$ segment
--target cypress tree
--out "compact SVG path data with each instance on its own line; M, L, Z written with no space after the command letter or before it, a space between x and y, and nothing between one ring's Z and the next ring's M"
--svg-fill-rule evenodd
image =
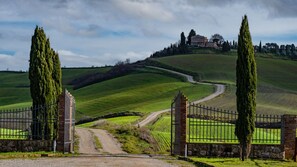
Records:
M196 34L195 30L191 29L191 31L190 31L188 36L187 39L187 44L190 45L191 45L191 37L195 36Z
M36 26L32 39L30 55L29 75L30 85L30 91L33 103L32 117L34 121L31 126L32 134L33 139L53 139L54 135L55 135L56 127L51 119L55 118L57 107L56 103L61 92L61 72L59 58L57 54L53 50L50 46L49 38L47 39L43 29ZM46 107L39 108L41 106L45 106Z
M259 51L261 54L262 50L262 44L260 40L259 47Z
M184 34L184 32L182 32L180 36L181 40L180 38L180 42L179 49L180 53L186 53L186 38Z
M256 64L254 54L254 50L251 37L249 30L248 20L246 14L242 21L240 31L238 38L238 56L236 68L236 84L237 88L236 92L237 100L237 106L238 118L236 124L235 133L238 139L240 144L241 154L241 159L243 162L245 158L248 158L250 152L253 133L255 128L255 121L256 99L256 85L257 81Z

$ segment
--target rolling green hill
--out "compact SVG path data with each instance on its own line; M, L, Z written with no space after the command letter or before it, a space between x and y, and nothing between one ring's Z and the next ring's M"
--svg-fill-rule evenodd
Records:
M297 113L297 63L296 61L259 57L262 55L258 55L256 58L258 73L258 84L257 107L257 112L266 114L273 113L279 114L286 113ZM154 60L166 65L172 66L176 68L199 74L199 78L203 81L215 82L219 82L228 84L227 92L223 96L207 102L204 104L211 106L221 108L234 110L236 109L235 104L236 96L235 98L236 62L237 58L234 53L226 54L213 54L198 54L182 55L159 58Z
M28 73L22 72L17 72L1 71L0 74L0 109L7 109L16 108L27 107L31 105L30 89L29 84ZM63 83L64 87L71 88L71 85L68 85L69 82L77 77L92 73L99 73L97 72L103 73L110 69L110 67L105 67L103 68L72 68L62 69L63 77Z
M103 68L85 68L83 69L63 69L63 84L74 96L76 100L76 118L93 118L114 113L130 111L136 112L140 112L145 114L154 111L169 108L171 103L171 101L178 91L181 90L187 94L190 100L198 99L206 96L210 94L214 91L214 87L206 85L199 85L183 82L181 78L165 72L161 72L157 70L143 68L137 70L131 74L91 85L76 90L72 90L68 82L80 76L96 72L105 72L109 69ZM0 109L6 109L23 107L27 107L31 105L31 100L29 90L29 81L27 78L28 73L23 73L1 72L0 75L1 86L0 93Z
M170 108L171 101L178 91L180 90L188 94L188 98L191 100L198 99L206 96L214 91L213 86L203 85L196 85L180 81L179 79L168 76L163 72L158 72L155 70L146 70L141 72L136 72L132 74L91 85L71 92L76 98L77 102L78 118L85 117L93 117L111 114L113 113L129 111L140 112L145 114L154 111Z

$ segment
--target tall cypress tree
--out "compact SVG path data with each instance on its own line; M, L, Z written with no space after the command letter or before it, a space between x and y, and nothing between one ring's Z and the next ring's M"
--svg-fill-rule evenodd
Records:
M254 54L254 50L251 37L249 30L248 19L246 15L245 15L242 21L240 31L238 38L238 56L236 68L236 84L237 88L236 92L237 100L237 106L238 118L236 124L235 133L240 143L241 153L241 159L243 162L245 158L248 158L250 152L253 133L255 128L255 121L256 99L256 85L257 81L256 64Z
M180 38L180 42L179 49L180 53L186 53L186 38L184 34L184 32L182 32L180 36L181 40Z
M261 54L262 50L262 44L260 40L259 46L259 50L258 50Z
M195 36L196 34L195 30L194 29L190 29L192 30L190 31L188 36L187 39L187 44L190 45L191 45L191 37Z
M30 91L33 103L32 118L33 116L33 124L31 125L32 135L33 139L51 139L55 136L56 127L50 119L52 119L55 117L57 109L57 105L55 105L61 92L61 72L59 58L57 54L53 50L50 46L49 38L47 39L43 29L36 26L32 39L30 55L29 75L30 83ZM39 106L47 106L41 108Z

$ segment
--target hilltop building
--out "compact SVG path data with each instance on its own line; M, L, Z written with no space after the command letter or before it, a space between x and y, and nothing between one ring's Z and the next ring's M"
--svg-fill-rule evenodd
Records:
M208 37L206 37L199 35L194 35L196 36L192 36L191 39L191 46L197 47L208 48L213 48L217 49L218 48L217 43L213 42L209 42L207 38Z

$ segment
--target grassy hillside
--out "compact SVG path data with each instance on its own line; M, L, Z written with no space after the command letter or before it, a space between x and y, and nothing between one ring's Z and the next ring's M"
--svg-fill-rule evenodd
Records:
M78 118L87 117L95 117L120 112L130 111L146 113L163 109L169 108L173 98L179 90L185 92L190 100L198 99L206 96L215 90L212 86L204 85L196 85L180 81L179 79L168 76L164 73L153 70L137 72L132 74L106 81L85 87L71 92L76 97L77 103Z
M258 55L256 59L258 71L258 84L257 107L257 112L266 113L275 113L279 114L284 113L297 113L296 109L297 107L297 62L295 61L259 57L262 55ZM197 54L173 56L156 59L154 60L173 67L197 73L199 74L201 81L220 82L228 84L229 86L225 95L208 102L205 104L216 107L235 110L235 100L236 60L237 58L234 53L229 54Z
M18 108L31 106L31 102L30 89L29 84L28 73L20 72L13 72L1 71L0 74L0 109L5 109ZM63 83L64 87L71 88L71 85L67 85L70 81L77 77L87 74L101 72L101 73L105 72L111 68L109 67L105 67L103 68L78 68L62 69L63 79Z
M150 69L140 69L131 74L95 84L76 90L72 90L69 81L86 74L98 72L106 72L110 67L105 68L94 68L72 69L63 69L63 83L74 96L76 100L77 111L76 116L78 119L83 118L94 118L96 117L114 113L130 111L146 113L158 110L169 108L171 101L178 91L181 90L187 94L190 100L199 99L213 92L214 88L212 86L202 85L196 85L184 82L180 77L174 76L168 73ZM14 108L27 107L31 105L31 100L29 86L29 81L27 77L28 73L23 73L1 72L0 79L1 83L0 96L0 109L9 109Z

